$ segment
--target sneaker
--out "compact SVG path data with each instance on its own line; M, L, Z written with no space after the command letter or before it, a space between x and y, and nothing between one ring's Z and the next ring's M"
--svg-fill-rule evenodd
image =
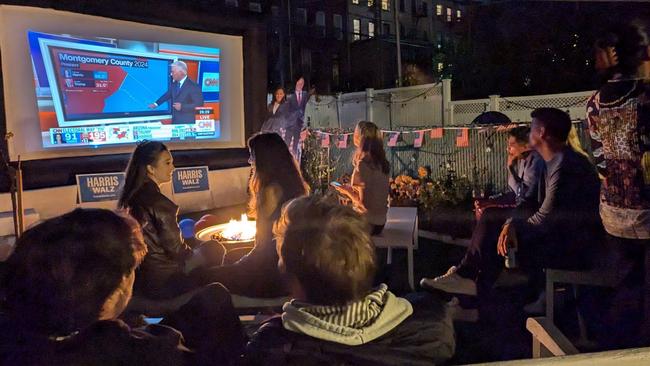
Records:
M472 296L476 296L477 293L476 284L473 280L462 277L456 273L457 267L453 266L448 270L446 274L432 279L424 278L420 281L420 285L424 288L435 289L454 294L460 294Z
M524 306L524 312L530 315L543 315L546 311L546 292L542 291L538 296L537 300Z

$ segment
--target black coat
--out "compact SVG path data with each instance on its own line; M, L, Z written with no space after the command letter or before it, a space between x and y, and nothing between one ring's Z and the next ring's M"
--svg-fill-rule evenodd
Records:
M281 317L276 317L264 323L252 337L246 349L245 360L248 365L302 365L306 366L345 365L433 365L443 363L453 356L455 346L453 326L445 313L444 304L438 303L427 295L419 295L427 297L426 301L412 301L414 312L411 316L387 334L371 342L356 346L350 346L318 339L283 329Z
M183 273L185 259L192 255L192 250L182 239L180 230L177 222L178 206L162 194L156 184L149 181L135 194L129 205L130 213L137 219L141 226L148 252L136 275L136 292L151 297L169 297L175 295L166 293L170 279Z
M178 102L181 103L181 108L180 112L171 106L172 114L172 124L195 124L195 108L203 106L204 100L200 86L198 85L188 77L187 77L180 89L175 93L173 92L175 88L176 82L171 83L168 91L159 98L155 103L159 105L167 101L171 104Z
M183 336L174 328L158 325L152 325L142 329L132 329L120 320L103 320L95 323L75 335L56 341L42 337L21 335L20 331L8 333L6 339L1 339L0 364L7 365L121 365L189 365L194 364L192 354L183 344Z

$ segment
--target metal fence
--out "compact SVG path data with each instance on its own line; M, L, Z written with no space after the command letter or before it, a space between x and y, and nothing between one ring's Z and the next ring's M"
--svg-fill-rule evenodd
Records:
M456 147L456 134L454 130L446 130L442 139L426 139L426 143L420 148L413 148L413 134L402 135L403 139L394 147L385 146L387 156L391 164L391 177L403 174L415 177L419 166L427 166L431 168L433 179L445 177L449 168L454 169L458 177L467 177L475 187L496 193L507 191L507 172L506 168L507 154L507 133L473 129L469 133L469 147ZM332 145L329 150L330 159L333 163L332 179L337 180L343 175L352 173L352 155L355 147L350 146L343 150ZM582 121L574 123L584 149L590 151L589 137Z
M312 98L307 106L306 117L312 129L326 131L351 131L358 122L364 120L372 121L384 130L411 130L415 128L467 126L479 115L486 111L500 111L508 116L514 122L529 122L531 110L541 107L553 107L567 111L574 121L580 121L575 124L583 147L588 151L590 146L587 133L583 126L587 101L594 91L548 95L517 97L502 97L494 95L484 99L452 101L450 93L450 81L446 80L442 83L395 89L377 90ZM402 134L396 147L385 146L392 169L392 176L403 174L416 176L418 166L430 166L434 178L443 177L449 168L455 169L457 175L469 178L473 185L501 192L507 188L506 153L506 134L473 128L469 129L469 147L456 147L456 130L444 130L443 139L431 139L426 135L424 145L420 148L413 148L414 134ZM332 146L328 151L334 166L333 179L352 172L351 158L353 147L342 149Z

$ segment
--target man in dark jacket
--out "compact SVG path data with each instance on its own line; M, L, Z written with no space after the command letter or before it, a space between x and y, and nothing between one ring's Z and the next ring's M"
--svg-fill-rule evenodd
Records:
M594 165L583 155L578 153L566 144L571 127L570 117L563 111L551 108L540 108L532 112L531 144L542 157L547 165L540 184L540 200L542 204L533 215L515 215L502 229L497 249L500 255L506 256L509 249L514 247L522 265L532 276L538 278L543 268L562 268L583 269L591 266L591 257L596 251L596 246L601 242L603 233L602 225L599 215L599 200L600 182Z
M503 268L503 260L496 251L495 246L502 226L515 212L519 215L532 214L539 206L539 183L546 164L541 157L529 144L530 128L521 126L508 131L508 184L511 191L506 198L491 204L481 200L476 206L478 220L472 235L470 246L460 264L449 269L446 274L432 279L424 278L421 282L422 287L438 289L446 292L473 296L477 294L477 281L480 277L481 283L490 288Z
M348 207L332 204L315 197L304 197L292 201L285 207L276 227L280 268L287 276L294 299L283 306L283 315L267 322L253 335L246 349L246 360L253 365L307 365L358 364L389 365L405 364L414 365L428 365L444 362L453 356L455 346L453 326L444 304L412 305L407 299L396 297L383 284L375 289L371 288L375 270L374 249L363 218Z
M159 98L156 102L149 105L153 110L163 103L169 101L172 106L172 124L195 124L195 108L203 106L204 100L200 85L198 85L187 76L188 69L184 61L174 61L171 66L172 82L168 91Z

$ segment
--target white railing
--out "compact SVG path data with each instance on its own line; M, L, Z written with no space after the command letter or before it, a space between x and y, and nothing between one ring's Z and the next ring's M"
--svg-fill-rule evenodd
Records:
M586 103L593 91L546 95L515 97L502 97L494 94L485 99L451 101L451 80L443 80L443 83L379 90L369 89L365 91L327 96L312 97L307 105L306 118L312 128L353 128L358 121L366 120L374 122L382 129L395 129L426 126L455 126L468 125L480 114L487 111L499 111L505 114L514 122L530 122L530 113L537 107L553 107L567 111L573 119L582 119L585 115Z

